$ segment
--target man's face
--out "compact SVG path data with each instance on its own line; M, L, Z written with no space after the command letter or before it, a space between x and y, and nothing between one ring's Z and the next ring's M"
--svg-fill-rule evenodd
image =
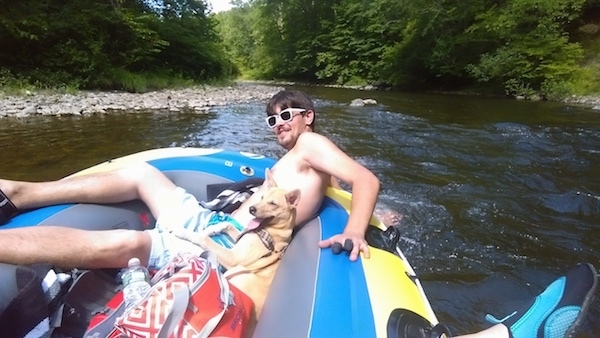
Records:
M274 110L276 114L268 117L268 122L278 139L278 143L286 149L289 150L294 146L300 134L311 129L308 128L313 117L313 112L309 110L305 110L300 108L292 108L282 109L278 107Z

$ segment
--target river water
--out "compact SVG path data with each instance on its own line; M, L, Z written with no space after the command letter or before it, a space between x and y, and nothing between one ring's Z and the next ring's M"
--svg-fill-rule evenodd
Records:
M589 262L600 268L600 114L590 109L546 102L521 102L493 98L389 92L373 92L315 87L297 87L314 97L318 111L317 130L327 136L353 157L376 173L383 184L378 205L398 211L404 216L399 225L403 232L401 248L421 278L430 301L440 320L450 326L454 333L464 333L489 327L483 318L487 312L503 318L525 299L537 294L549 283L578 262ZM108 159L156 147L182 146L227 148L280 157L283 153L264 121L264 103L215 108L206 114L138 113L83 117L34 117L24 120L0 119L0 176L16 179L37 180L56 179ZM600 304L595 301L578 337L592 337L600 328ZM377 99L379 105L351 108L347 103L358 97Z

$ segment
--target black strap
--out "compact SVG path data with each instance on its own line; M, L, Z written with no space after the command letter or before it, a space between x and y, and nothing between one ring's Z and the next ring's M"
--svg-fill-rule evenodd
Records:
M271 236L269 232L264 229L259 227L258 229L246 230L244 230L237 240L238 241L245 235L249 233L255 233L259 238L265 247L268 249L269 253L265 255L265 257L272 254L275 250L275 243L273 237Z
M445 324L439 323L438 322L431 330L430 335L429 333L429 338L450 338L452 337L450 329Z
M18 266L15 270L15 276L17 283L18 293L8 305L4 311L0 316L0 337L23 337L31 331L40 323L44 320L50 317L51 312L45 295L42 288L42 280L46 275L50 269L50 265L40 264L26 266Z
M77 277L68 291L64 298L64 308L61 327L55 330L54 338L60 333L62 337L83 337L88 329L89 322L99 313L105 313L110 316L104 320L99 324L89 329L91 337L95 333L99 333L99 337L107 337L114 325L114 319L121 313L118 311L112 311L105 306L114 296L120 286L115 275L115 271L105 269L103 270L86 270L81 272Z
M452 337L449 329L446 325L439 323L433 327L428 320L416 313L410 310L396 308L390 314L387 324L387 338L448 338Z
M386 230L382 230L375 226L369 225L366 232L365 237L366 240L369 245L392 253L397 254L397 245L400 240L401 234L400 229L394 226L389 226Z
M117 330L115 326L116 319L121 316L125 313L125 303L121 302L117 308L108 312L106 317L95 325L87 329L82 336L84 338L90 338L107 337Z
M236 210L240 206L243 201L253 194L256 189L262 185L264 179L255 177L251 177L242 181L227 184L207 185L207 195L210 202L199 202L204 207L214 211L221 211L225 213L230 213ZM216 191L221 191L215 197L214 195Z

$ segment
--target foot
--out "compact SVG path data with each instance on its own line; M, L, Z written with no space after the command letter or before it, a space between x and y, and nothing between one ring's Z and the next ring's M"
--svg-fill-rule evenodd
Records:
M597 275L594 267L588 263L577 265L564 276L557 279L530 303L517 311L500 320L488 314L485 318L490 322L504 325L509 329L511 338L526 338L535 337L539 338L552 337L569 337L574 333L575 329L587 312L597 285Z
M402 215L397 212L390 209L387 209L377 208L374 212L375 215L382 223L388 227L400 224L400 223L402 219Z
M163 226L163 230L167 232L180 239L192 242L193 239L199 235L197 233L182 227L169 227Z

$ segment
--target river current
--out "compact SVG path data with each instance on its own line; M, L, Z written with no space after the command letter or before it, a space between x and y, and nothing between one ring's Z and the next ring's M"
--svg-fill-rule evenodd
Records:
M513 311L520 303L542 291L549 283L579 262L590 262L600 269L600 112L586 108L546 102L522 102L501 99L450 95L374 92L316 87L297 87L314 97L317 108L317 131L327 136L350 155L375 173L383 183L378 204L404 215L399 225L403 233L401 248L419 275L438 318L449 326L456 335L489 327L483 318L487 312L500 318ZM264 102L213 108L207 113L125 113L83 117L33 117L22 120L0 119L0 177L33 180L56 179L111 158L158 147L183 146L234 149L278 157L284 154L264 120ZM594 302L578 337L592 337L600 328L600 303ZM351 108L348 103L356 98L374 98L378 105Z

